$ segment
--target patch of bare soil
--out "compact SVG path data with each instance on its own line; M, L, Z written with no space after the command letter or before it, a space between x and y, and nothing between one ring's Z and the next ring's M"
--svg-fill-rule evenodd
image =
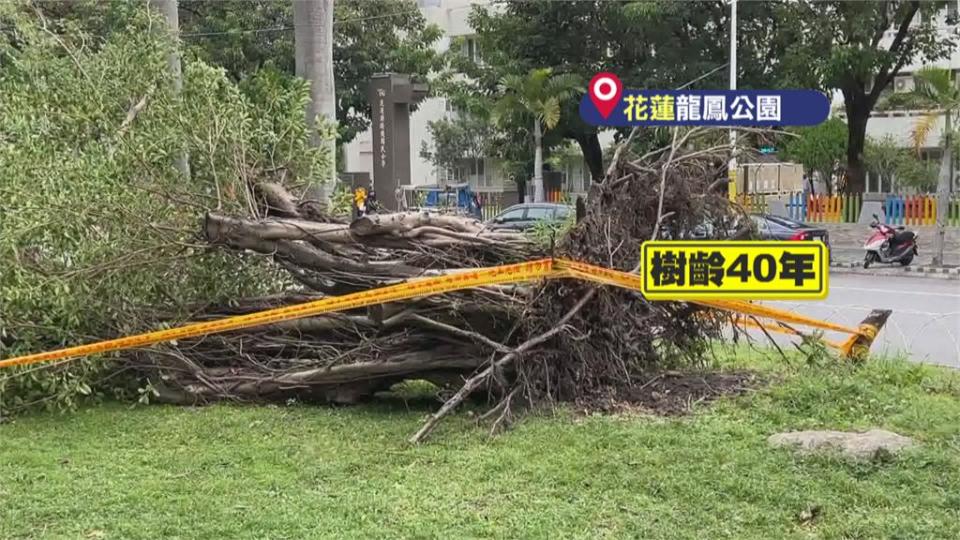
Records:
M629 388L608 390L577 401L577 410L583 412L604 412L609 413L632 412L641 412L664 416L678 416L690 413L695 406L713 401L723 396L735 396L757 388L766 382L756 373L749 371L719 372L671 372L654 374L647 380Z

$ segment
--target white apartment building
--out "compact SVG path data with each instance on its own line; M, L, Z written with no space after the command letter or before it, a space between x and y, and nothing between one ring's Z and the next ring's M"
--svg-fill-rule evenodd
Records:
M873 112L867 124L867 136L878 140L888 136L905 148L913 146L911 135L919 118L928 113L924 110L912 110L898 109ZM915 86L913 73L924 67L931 66L952 70L960 85L960 47L957 47L949 57L935 62L915 62L904 67L887 90L883 93L905 93L914 90ZM926 159L939 161L942 153L939 147L943 129L943 120L942 116L928 135L926 144L922 151L922 156ZM960 1L952 0L948 5L947 11L940 16L937 23L939 32L956 36L960 43L960 28L956 25L948 24L947 18L956 16L960 7ZM879 179L868 177L867 192L879 192L888 191L897 186L880 185ZM882 45L887 46L896 34L896 28L886 31ZM959 168L954 174L955 180L960 176Z
M440 171L419 154L425 141L431 147L428 123L456 114L446 99L442 97L432 97L421 102L418 109L410 115L410 144L411 182L415 185L434 184L448 182L468 181L475 190L485 192L515 191L515 186L500 169L495 159L465 160L464 166L455 170ZM455 39L462 38L462 53L478 59L482 53L471 36L475 34L468 21L473 4L490 5L490 0L417 0L420 10L428 23L437 25L445 33L435 46L440 51L448 50ZM373 130L367 129L344 147L345 171L349 173L362 173L373 174ZM589 184L589 171L582 162L567 164L564 170L566 190L580 192ZM600 143L605 146L614 140L612 132L601 134Z

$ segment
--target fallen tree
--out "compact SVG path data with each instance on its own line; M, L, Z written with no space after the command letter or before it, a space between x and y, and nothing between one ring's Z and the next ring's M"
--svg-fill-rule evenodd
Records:
M447 414L469 396L483 392L492 399L494 427L504 424L518 404L578 399L613 388L628 387L653 369L699 362L709 341L720 337L726 318L720 312L704 318L702 307L682 302L649 302L635 292L571 280L491 286L287 322L249 330L201 338L132 354L126 365L146 374L163 400L191 404L222 399L257 400L302 399L352 404L405 379L425 379L457 390L411 440L420 441ZM726 163L718 149L683 151L692 136L705 130L692 130L668 148L637 158L617 153L604 183L593 185L573 227L548 247L521 233L488 230L480 222L461 216L418 213L384 213L350 221L333 219L311 202L300 203L279 184L262 184L255 189L260 202L256 217L207 214L202 234L212 246L270 256L303 286L295 293L202 307L196 319L210 319L396 283L412 277L436 275L556 255L624 271L635 271L641 242L656 237L680 238L706 221L723 231L739 213L722 192Z

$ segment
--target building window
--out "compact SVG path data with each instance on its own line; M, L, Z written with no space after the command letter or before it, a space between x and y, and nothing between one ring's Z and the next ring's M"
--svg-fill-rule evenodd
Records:
M585 159L581 161L579 169L579 174L577 186L577 192L585 192L589 184L588 177L589 173L589 169Z
M478 43L474 37L466 37L462 47L462 54L472 61L480 64L481 60Z
M471 173L476 175L481 176L485 175L485 167L483 159L476 159L471 161Z
M461 183L462 171L459 167L447 167L440 170L438 176L439 183L443 185Z
M469 158L464 160L462 169L467 172L467 181L471 187L485 187L490 185L490 179L488 179L485 173L485 162L484 158L474 159Z

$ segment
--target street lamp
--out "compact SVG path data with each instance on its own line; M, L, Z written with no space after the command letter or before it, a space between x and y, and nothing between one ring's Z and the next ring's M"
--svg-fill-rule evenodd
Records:
M730 69L729 78L730 90L736 90L737 86L737 65L736 61L737 39L737 0L731 0L730 37L730 47L729 52L730 56L729 65ZM730 157L728 169L728 192L730 200L734 200L737 193L736 183L737 175L737 168L736 149L737 135L735 129L730 129Z

